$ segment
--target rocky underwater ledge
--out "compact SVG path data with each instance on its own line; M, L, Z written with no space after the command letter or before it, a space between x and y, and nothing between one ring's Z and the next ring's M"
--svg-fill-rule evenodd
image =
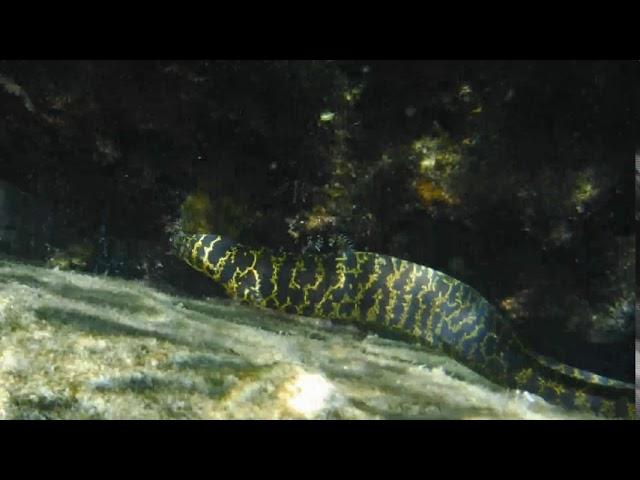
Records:
M442 354L433 353L420 346L383 338L331 322L263 311L215 298L200 300L166 293L148 283L59 271L20 263L7 256L0 258L0 419L591 419L590 415L565 411L527 393L503 389Z

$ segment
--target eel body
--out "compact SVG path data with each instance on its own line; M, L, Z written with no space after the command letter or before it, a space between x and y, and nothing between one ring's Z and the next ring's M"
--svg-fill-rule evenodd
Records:
M303 254L282 253L264 248L250 248L221 235L177 233L172 239L174 251L185 262L223 286L229 296L250 304L300 315L357 323L377 331L413 339L444 352L497 384L534 393L553 403L569 409L588 411L607 418L635 418L634 385L566 365L531 351L523 345L506 318L473 288L439 271L404 260L371 252L349 251L326 254Z

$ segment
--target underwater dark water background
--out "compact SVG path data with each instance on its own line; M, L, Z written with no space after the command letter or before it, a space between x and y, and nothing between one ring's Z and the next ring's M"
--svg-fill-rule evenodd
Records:
M0 74L0 179L24 192L32 224L6 249L21 256L38 258L53 266L170 283L199 294L214 291L210 283L168 256L166 225L177 217L186 198L193 225L233 236L244 242L300 250L318 244L318 239L344 236L355 247L405 258L449 273L473 286L507 314L533 348L573 364L625 379L633 379L635 259L632 159L638 136L634 109L640 88L638 63L629 61L220 61L1 61Z

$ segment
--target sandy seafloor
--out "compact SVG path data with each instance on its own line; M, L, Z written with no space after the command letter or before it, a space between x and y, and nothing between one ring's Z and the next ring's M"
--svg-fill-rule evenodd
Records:
M580 419L596 417L557 408L530 394L501 388L440 353L429 352L423 347L381 337L327 321L278 314L219 299L198 300L170 295L141 282L51 270L0 258L0 419Z

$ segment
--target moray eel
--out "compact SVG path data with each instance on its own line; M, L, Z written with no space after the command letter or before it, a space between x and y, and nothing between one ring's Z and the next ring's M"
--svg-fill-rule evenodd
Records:
M419 341L430 347L444 352L497 384L534 393L553 404L610 418L635 418L634 385L569 366L530 351L520 342L508 320L474 289L444 273L404 260L380 254L348 250L336 253L299 255L278 252L264 248L250 248L223 236L212 234L189 235L181 232L171 236L174 253L192 267L208 276L223 287L229 296L253 305L300 315L357 323L376 331Z

